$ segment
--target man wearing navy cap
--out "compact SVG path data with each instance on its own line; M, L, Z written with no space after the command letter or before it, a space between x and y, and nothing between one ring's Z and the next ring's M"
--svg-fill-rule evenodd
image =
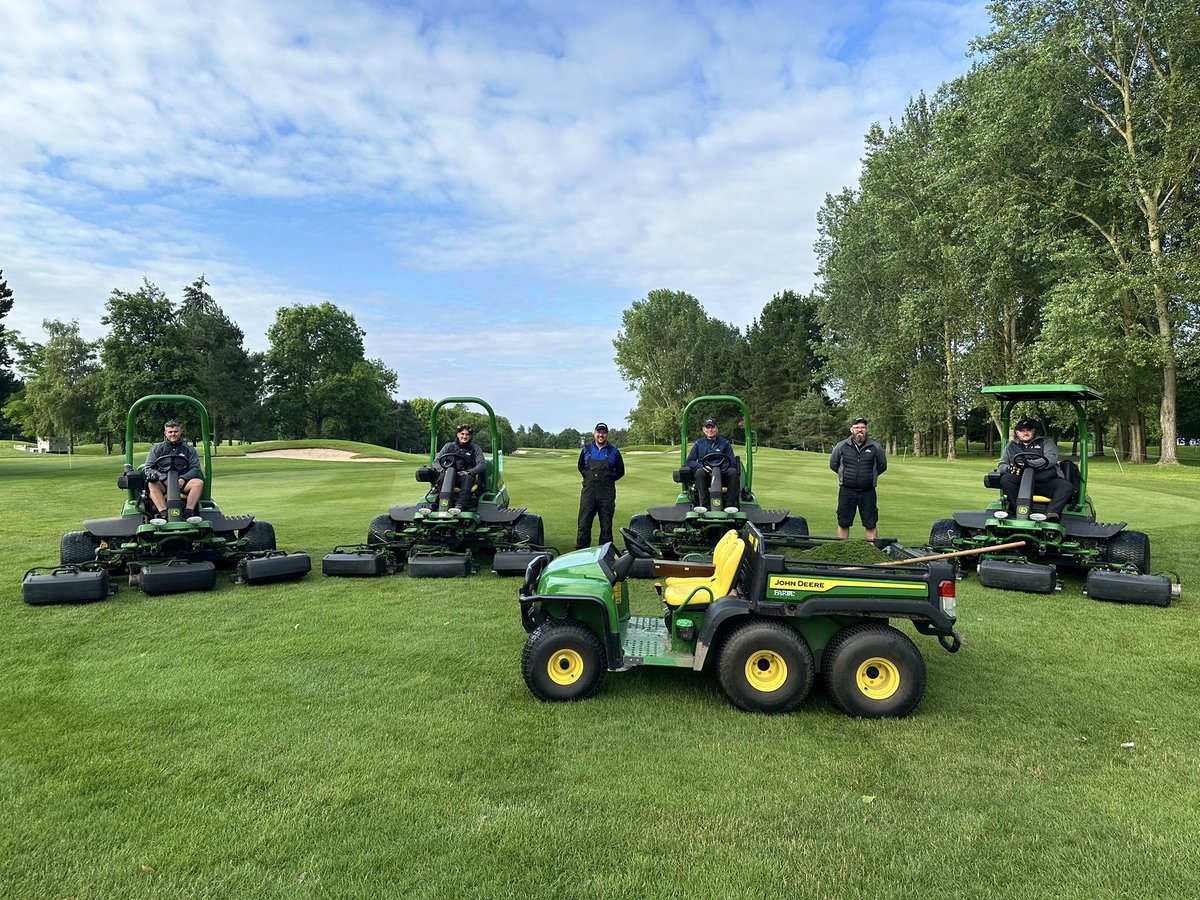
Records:
M830 458L830 468L838 474L839 488L837 511L838 538L847 538L856 513L860 516L867 540L874 540L877 536L878 511L876 489L878 478L887 468L886 453L881 444L868 438L867 418L859 417L853 420L848 438L835 445Z
M608 443L608 426L603 422L598 422L594 430L594 442L582 448L578 462L578 469L583 479L578 520L576 549L582 549L591 545L591 531L594 518L599 514L600 524L599 544L604 544L613 541L612 526L615 510L615 484L624 474L624 464L618 448Z

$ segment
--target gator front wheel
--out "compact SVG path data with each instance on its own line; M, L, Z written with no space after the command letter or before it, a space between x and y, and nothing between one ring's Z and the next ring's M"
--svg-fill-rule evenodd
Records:
M569 701L587 699L598 691L607 667L605 653L598 639L592 631L579 623L551 620L538 627L528 638L522 657L522 674L530 692L543 701Z
M872 623L864 623L844 628L832 638L823 653L822 675L827 691L836 705L848 715L865 718L905 717L914 709L923 695L926 678L926 667L920 652L908 637L891 626Z
M812 652L802 637L792 628L780 622L766 621L752 621L738 628L725 641L719 660L719 679L722 690L733 704L744 710L772 714L789 712L798 706L808 694L813 682L815 667Z

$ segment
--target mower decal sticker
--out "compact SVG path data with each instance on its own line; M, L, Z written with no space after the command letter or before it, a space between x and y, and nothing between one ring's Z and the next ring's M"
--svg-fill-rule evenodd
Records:
M906 591L924 595L928 590L928 585L920 583L902 583L887 581L873 581L832 578L811 578L791 576L771 575L768 579L768 591L803 591L809 593L823 593L842 587Z

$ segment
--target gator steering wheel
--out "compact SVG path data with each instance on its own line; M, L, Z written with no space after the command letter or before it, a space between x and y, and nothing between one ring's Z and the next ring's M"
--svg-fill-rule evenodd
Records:
M656 545L627 527L620 527L619 532L623 539L626 549L633 557L641 559L657 559L662 558L662 552Z

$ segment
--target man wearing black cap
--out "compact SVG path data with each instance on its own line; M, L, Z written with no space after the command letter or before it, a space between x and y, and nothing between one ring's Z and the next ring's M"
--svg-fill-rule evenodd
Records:
M578 520L576 549L582 549L591 545L591 533L593 520L599 513L600 527L599 544L604 544L613 541L612 526L615 510L615 484L624 474L624 465L619 450L608 442L608 426L603 422L598 422L594 430L594 442L582 448L578 462L578 469L583 479Z
M710 491L713 467L703 461L711 454L718 453L727 456L730 462L728 470L733 478L737 470L737 461L730 441L719 435L717 423L712 417L703 422L703 434L694 444L687 459L687 466L693 471L700 506L711 507ZM735 498L735 502L729 505L736 505L736 477L730 484L730 496Z
M849 529L857 512L868 540L876 539L878 515L876 488L878 478L887 468L886 453L881 444L868 438L867 420L861 416L853 420L849 437L835 445L830 458L830 468L838 474L839 490L837 511L838 537L844 539L849 536Z
M1045 511L1048 519L1058 519L1072 492L1072 484L1063 477L1057 467L1059 456L1056 443L1036 435L1036 421L1023 417L1015 426L1015 439L1008 442L1001 456L997 469L1001 474L1001 486L1010 508L1014 508L1018 497L1022 473L1025 465L1034 470L1034 489L1037 494L1050 496L1050 502ZM1015 462L1018 454L1025 454L1022 465Z
M473 500L477 500L476 491L478 477L486 471L486 460L482 451L472 440L473 434L473 426L463 423L456 428L456 439L445 444L438 453L435 461L452 457L457 460L456 485L459 489L459 498L454 502L447 497L444 501L448 506L455 502L458 508L464 508ZM439 508L442 504L443 500L439 500Z

